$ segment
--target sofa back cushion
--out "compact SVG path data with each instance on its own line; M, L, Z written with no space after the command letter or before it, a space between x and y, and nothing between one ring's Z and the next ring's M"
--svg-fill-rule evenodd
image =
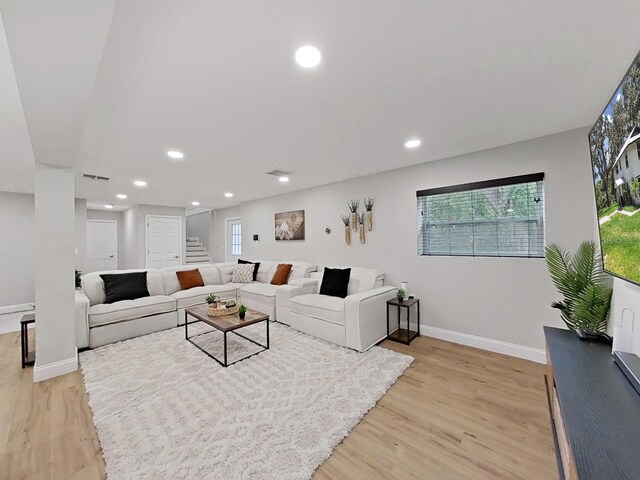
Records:
M303 262L289 262L292 263L292 268L290 276L289 281L302 278L308 278L312 272L317 271L317 266L309 263Z
M112 274L101 274L100 277L103 281L105 294L105 299L104 303L109 304L125 300L133 300L149 296L149 292L146 279L147 275L146 271L140 272L132 272Z
M257 281L264 283L270 283L276 271L279 264L288 263L292 265L289 281L301 278L306 278L310 276L310 273L317 270L317 266L304 262L294 262L286 261L288 262L262 261L260 268L258 272Z
M194 269L190 270L186 270L178 271L176 273L180 286L181 290L187 290L196 287L201 287L205 286L204 281L198 269Z
M296 279L309 277L310 273L317 271L317 266L304 262L280 262L265 260L255 260L260 263L256 279L256 281L263 283L270 283L278 265L281 263L288 263L293 264L289 278L289 281ZM222 285L231 282L234 269L237 263L233 262L215 264L219 271Z
M257 274L256 281L263 283L270 283L271 280L279 263L278 262L261 260L261 264Z
M183 266L176 267L167 267L162 270L165 294L170 295L182 289L176 272L181 271L193 270L194 266ZM207 264L205 265L199 265L197 268L202 278L204 285L218 285L222 283L219 271L214 264Z
M215 265L219 273L220 279L220 284L225 284L230 283L233 275L233 273L237 264L236 262L227 262L223 263L219 263L215 264Z
M351 267L350 279L349 280L347 295L351 295L357 293L362 293L383 286L384 282L384 273L374 269L359 267ZM333 267L342 269L350 267L340 266L342 267ZM322 285L322 277L320 280L320 285Z
M95 272L88 273L82 276L82 287L89 300L91 306L104 303L106 298L104 284L100 274L115 274L135 272L147 272L147 288L150 296L159 295L165 295L163 276L159 270L151 269L131 269L129 270L118 270Z

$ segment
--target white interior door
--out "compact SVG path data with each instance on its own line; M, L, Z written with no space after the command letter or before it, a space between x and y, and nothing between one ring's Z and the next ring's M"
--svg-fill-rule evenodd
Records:
M180 217L158 216L147 216L146 220L147 257L146 264L147 268L161 268L181 265L182 261L182 220Z
M225 253L226 261L231 262L237 261L242 256L242 237L241 218L230 218L226 220L226 230Z
M113 270L117 270L117 222L114 220L87 220L87 259L86 272Z

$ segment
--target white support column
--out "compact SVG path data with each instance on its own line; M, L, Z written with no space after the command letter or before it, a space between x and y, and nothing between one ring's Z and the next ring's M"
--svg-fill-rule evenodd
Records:
M35 289L36 311L36 361L34 369L34 383L77 370L78 365L74 323L75 290L74 281L75 216L74 173L73 168L59 168L36 163L35 190L35 224L36 266Z

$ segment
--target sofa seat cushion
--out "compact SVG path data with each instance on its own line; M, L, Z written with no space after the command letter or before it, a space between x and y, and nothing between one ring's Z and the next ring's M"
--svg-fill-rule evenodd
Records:
M206 303L205 297L211 293L219 296L223 299L233 298L236 294L236 288L225 285L207 285L200 287L196 287L186 290L182 290L171 294L171 297L177 301L177 307L178 309Z
M90 307L88 313L89 326L92 327L103 325L169 312L176 310L176 300L168 296L161 295L157 295L130 300L125 300L108 304L97 304Z
M344 312L345 300L342 298L324 295L314 294L307 294L294 297L290 300L290 310L307 316L319 319L338 325L344 325Z
M275 305L277 285L259 283L259 281L240 287L239 296L241 297L250 298L254 298L259 301L266 304Z

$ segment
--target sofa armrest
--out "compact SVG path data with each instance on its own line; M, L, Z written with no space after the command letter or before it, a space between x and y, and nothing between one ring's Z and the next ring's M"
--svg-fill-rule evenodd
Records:
M290 299L301 295L317 293L317 281L309 281L309 278L302 278L304 279L293 280L290 284L278 286L276 289L276 305L279 307L289 308L289 303Z
M76 345L78 349L86 348L89 347L89 335L88 312L90 305L89 299L84 292L80 290L76 290L75 295L75 329Z
M363 352L387 336L386 315L386 302L396 297L397 293L397 288L389 286L383 286L361 293L350 295L345 298L345 343L347 347Z
M287 284L289 285L299 287L308 287L312 286L316 288L317 288L320 279L306 277L304 278L300 278L292 280ZM310 293L314 293L316 292L312 292Z

